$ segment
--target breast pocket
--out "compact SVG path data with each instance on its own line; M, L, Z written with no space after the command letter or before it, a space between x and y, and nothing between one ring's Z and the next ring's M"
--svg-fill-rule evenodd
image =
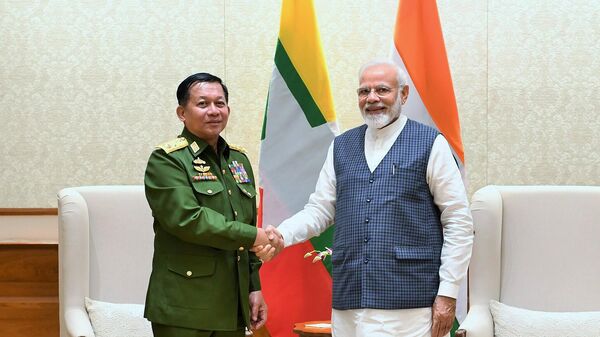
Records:
M245 223L251 223L255 214L256 206L256 202L255 195L256 197L256 192L252 184L248 184L238 183L237 186L241 195L240 199L240 203L241 215L238 211L238 220Z
M201 206L207 207L219 212L222 210L224 203L225 199L223 192L224 188L223 184L219 181L199 181L193 183L193 187L195 192L196 197Z

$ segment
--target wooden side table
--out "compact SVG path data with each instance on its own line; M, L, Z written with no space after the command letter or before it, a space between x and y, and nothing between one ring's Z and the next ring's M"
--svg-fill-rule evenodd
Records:
M301 337L332 337L330 325L332 323L329 321L308 321L310 322L296 323L294 326L293 332L297 334ZM317 324L329 324L329 327L319 327L309 326Z

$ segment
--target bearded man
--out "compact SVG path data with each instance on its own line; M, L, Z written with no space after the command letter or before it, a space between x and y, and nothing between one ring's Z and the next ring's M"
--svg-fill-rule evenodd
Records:
M446 139L437 130L410 120L400 112L408 97L409 89L404 71L391 61L371 61L362 67L359 74L358 105L366 124L339 135L331 145L314 192L303 210L283 222L276 228L269 226L267 232L275 233L278 239L257 253L265 261L285 247L304 241L320 234L335 221L332 262L333 270L332 333L339 337L446 336L453 324L459 286L466 274L471 254L473 235L472 220L462 179Z

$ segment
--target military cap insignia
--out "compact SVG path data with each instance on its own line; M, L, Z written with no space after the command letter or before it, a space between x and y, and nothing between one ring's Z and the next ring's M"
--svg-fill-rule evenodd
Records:
M156 146L157 149L160 148L164 150L167 154L186 147L188 145L188 141L183 137L180 137L175 139L161 144Z
M238 163L237 161L232 161L232 162L228 164L228 166L233 176L235 181L238 183L247 183L251 182L247 173L242 163Z

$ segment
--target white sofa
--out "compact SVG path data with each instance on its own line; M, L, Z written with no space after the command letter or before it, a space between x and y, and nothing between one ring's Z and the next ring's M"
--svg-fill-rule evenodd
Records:
M151 267L153 248L153 233L151 212L145 198L143 186L91 186L62 189L58 194L59 222L59 286L60 308L60 337L95 336L84 303L84 297L112 303L130 303L143 304Z
M512 306L541 311L563 312L600 311L600 210L600 187L566 186L487 186L474 193L471 204L475 230L475 239L469 273L469 288L470 310L460 328L466 330L466 337L494 337L494 323L489 308L490 299ZM533 336L523 333L516 333L523 336Z

